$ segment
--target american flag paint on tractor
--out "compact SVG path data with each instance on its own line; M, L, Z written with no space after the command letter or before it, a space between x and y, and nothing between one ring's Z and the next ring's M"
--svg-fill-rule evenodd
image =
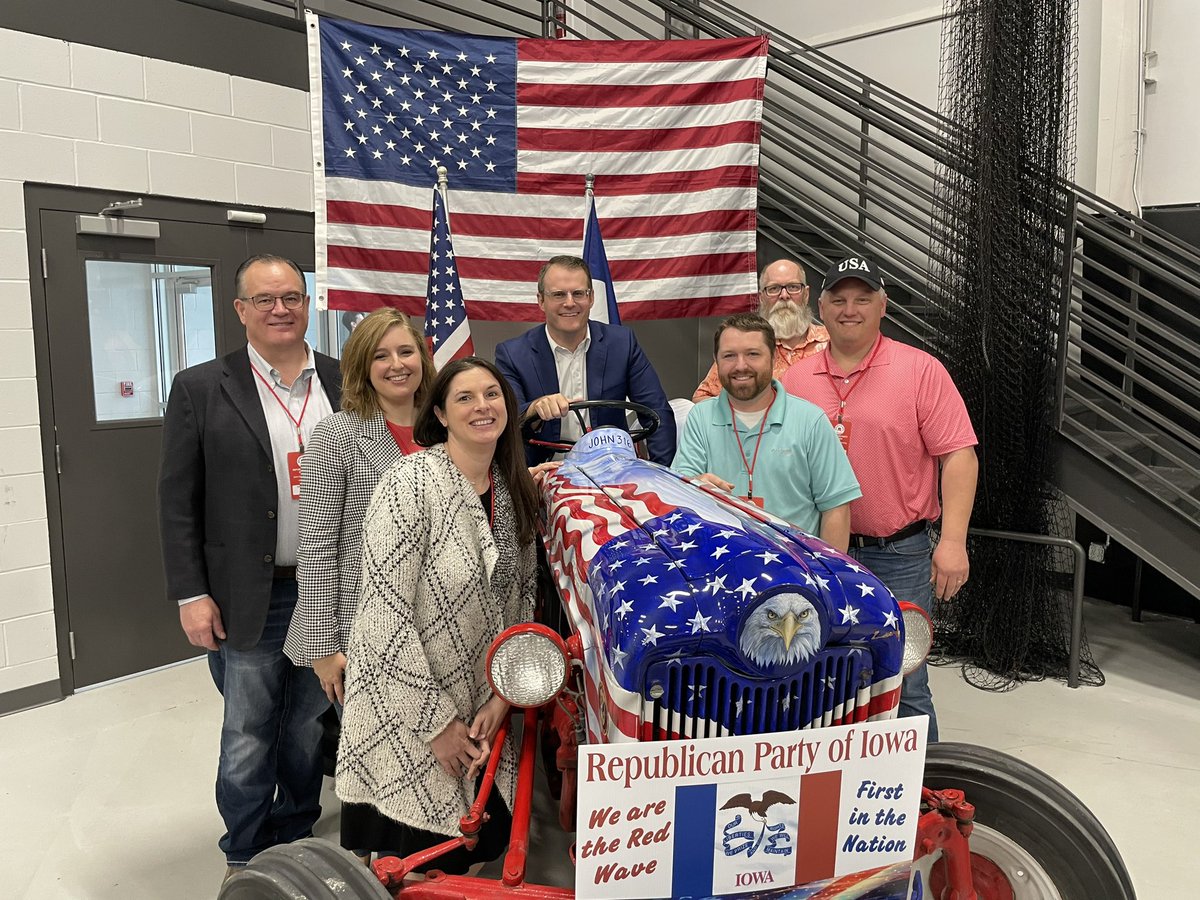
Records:
M559 41L481 37L439 32L380 28L309 16L310 70L315 138L318 300L333 308L365 310L388 304L412 314L424 313L430 190L439 164L448 168L451 218L467 307L475 319L530 320L538 319L532 286L540 264L552 254L581 252L586 174L594 172L596 196L603 198L605 244L624 319L725 314L751 307L755 293L755 241L760 124L767 44L765 36L714 41Z
M686 482L668 469L636 458L620 431L603 429L586 436L542 486L548 510L548 557L568 613L583 640L589 740L615 741L754 734L894 717L899 698L903 644L900 609L885 585L853 560L749 504Z

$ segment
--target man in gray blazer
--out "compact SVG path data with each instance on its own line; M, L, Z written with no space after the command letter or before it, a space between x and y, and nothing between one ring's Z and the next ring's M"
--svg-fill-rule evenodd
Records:
M237 270L235 307L246 331L248 345L222 358L184 370L175 377L165 415L159 489L160 526L169 599L178 603L182 627L193 645L208 649L210 671L225 703L216 791L217 804L227 830L219 843L231 868L241 866L266 847L307 837L320 813L320 716L329 704L312 669L293 666L281 651L297 596L295 574L299 486L299 457L317 422L340 405L340 378L337 361L312 351L305 342L309 302L302 273L292 260L265 255L250 258Z

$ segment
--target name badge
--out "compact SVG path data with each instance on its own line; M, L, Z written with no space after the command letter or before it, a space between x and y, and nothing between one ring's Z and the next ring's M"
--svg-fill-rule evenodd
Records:
M836 418L831 418L831 423L844 450L848 452L850 446L851 430L851 421L847 418L843 417L839 423Z
M743 496L741 499L753 504L761 509L765 509L764 504L764 499L759 496Z
M299 500L300 494L301 465L302 453L298 451L287 453L287 463L291 493L292 500Z

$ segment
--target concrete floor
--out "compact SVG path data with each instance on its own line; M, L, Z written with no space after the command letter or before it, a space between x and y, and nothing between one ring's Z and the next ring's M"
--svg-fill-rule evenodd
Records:
M60 703L0 718L0 897L39 900L181 900L215 897L225 866L215 841L223 830L212 800L220 715L219 698L202 663L189 663L73 696ZM1129 622L1126 610L1090 602L1086 617L1092 650L1108 681L1104 687L1073 690L1058 682L1031 683L1004 694L982 692L965 683L957 667L934 669L932 676L943 740L972 742L1008 752L1046 771L1076 793L1104 824L1122 852L1141 900L1200 897L1191 837L1193 812L1200 798L1200 625L1152 617L1139 626ZM547 813L535 826L532 844L545 857L536 868L561 877L563 837ZM326 782L326 809L317 834L337 840L337 805Z

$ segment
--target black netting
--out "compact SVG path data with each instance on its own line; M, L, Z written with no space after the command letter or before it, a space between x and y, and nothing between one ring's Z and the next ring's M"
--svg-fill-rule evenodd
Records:
M941 53L940 112L962 128L962 138L939 170L930 251L934 264L930 302L933 350L946 363L964 397L979 437L980 478L972 526L1036 534L1069 534L1069 523L1055 522L1060 507L1048 493L1055 426L1055 374L1063 282L1075 140L1076 0L946 0ZM935 609L941 661L962 661L968 680L980 687L1006 691L1020 681L1065 676L1068 660L1070 561L1065 566L1051 547L973 537L970 542L971 579L956 599ZM1083 681L1100 684L1103 677L1084 647Z

